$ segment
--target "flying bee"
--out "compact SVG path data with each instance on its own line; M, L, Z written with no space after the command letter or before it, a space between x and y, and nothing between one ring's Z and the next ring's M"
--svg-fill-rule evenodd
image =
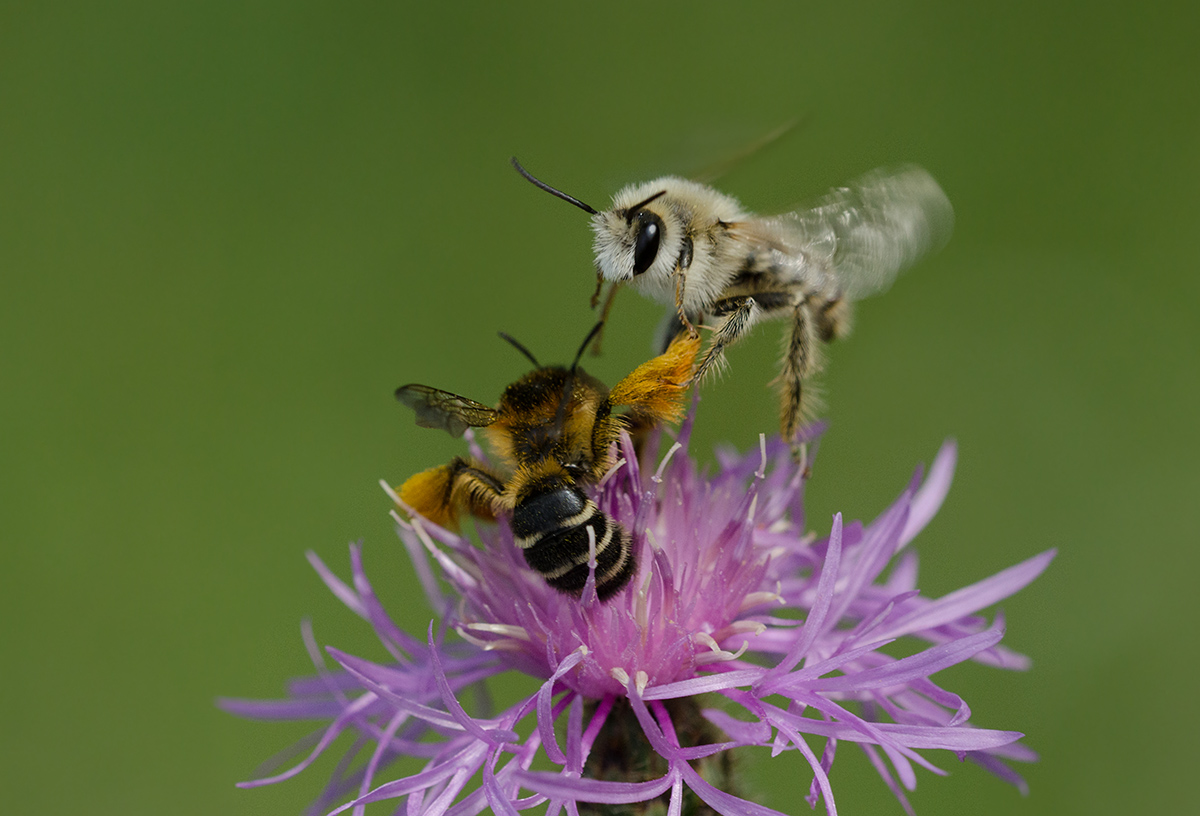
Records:
M953 209L940 187L926 171L914 166L876 170L797 211L766 217L747 212L736 199L697 182L671 176L628 186L616 193L611 208L602 212L534 178L513 158L513 166L531 183L591 214L597 275L596 306L603 282L611 282L605 313L618 286L626 284L650 298L671 306L661 326L659 344L682 326L694 335L696 325L711 323L712 340L694 374L697 380L722 362L725 348L743 337L762 319L789 319L778 382L781 393L781 433L799 456L796 435L801 423L812 418L814 402L808 380L822 368L821 344L849 333L852 302L887 288L899 273L945 243L953 225Z
M522 549L526 563L556 589L579 597L588 579L590 555L595 557L595 589L601 601L623 588L637 569L631 533L599 509L584 489L597 483L613 464L613 448L623 427L678 420L700 344L698 339L681 332L663 354L643 364L611 389L579 367L579 358L601 327L598 323L584 342L570 367L540 365L530 352L509 336L501 334L533 363L535 369L505 389L496 408L429 386L410 384L396 390L397 399L416 410L418 426L440 428L460 437L468 427L480 427L506 468L505 473L464 457L410 477L398 490L402 502L433 522L455 529L462 512L487 521L509 515L515 543ZM613 414L616 408L626 408L625 414Z

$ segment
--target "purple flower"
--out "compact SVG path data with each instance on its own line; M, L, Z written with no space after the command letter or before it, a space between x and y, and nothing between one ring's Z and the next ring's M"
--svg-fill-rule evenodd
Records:
M974 727L966 702L929 679L939 670L967 660L998 668L1027 669L1028 659L999 646L1004 626L999 614L991 623L977 613L1031 583L1054 558L1051 550L939 599L926 598L916 587L917 559L907 545L939 509L951 482L956 448L945 444L924 481L919 472L890 507L867 525L834 517L828 537L805 534L802 499L806 470L792 463L787 446L775 440L744 456L721 452L716 476L704 476L684 451L691 420L652 473L643 471L628 439L622 439L621 461L597 490L599 507L634 533L640 568L628 587L601 604L590 581L581 599L557 592L526 566L506 524L480 525L480 546L420 519L396 522L439 623L421 640L399 630L379 604L364 571L360 546L351 545L352 582L346 585L312 554L309 558L332 592L372 626L391 659L377 663L328 648L337 668L327 669L307 627L305 632L318 674L291 682L286 700L220 702L226 710L254 719L325 719L306 758L281 773L241 784L250 788L299 774L345 730L357 738L313 809L360 812L370 802L405 797L399 811L411 814L509 814L548 803L547 813L614 812L617 806L662 799L676 815L686 803L702 812L745 815L775 812L738 796L731 748L799 752L813 772L807 802L837 813L828 775L840 743L857 743L908 812L916 765L943 774L923 753L928 749L948 749L1023 788L1024 782L1003 760L1036 760L1017 732ZM490 709L483 681L513 669L529 677L526 696L497 712ZM900 637L909 639L899 658L888 648ZM405 772L384 774L399 759Z

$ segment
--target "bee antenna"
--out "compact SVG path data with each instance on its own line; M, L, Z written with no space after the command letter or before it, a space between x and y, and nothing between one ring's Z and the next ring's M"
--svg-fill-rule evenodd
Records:
M505 332L501 331L497 335L510 344L531 361L536 368L542 367L532 353L523 345Z
M591 329L577 352L564 383L562 396L555 415L554 426L556 433L560 433L565 421L567 411L573 394L575 379L579 361L587 348L603 326L604 322L600 321Z
M631 223L637 212L641 210L647 205L662 196L668 192L664 189L652 195L635 205L627 209L625 216L627 223Z
M597 210L586 204L578 199L555 188L538 179L524 169L515 156L510 159L514 168L527 180L538 188L574 205L592 215L598 214Z
M589 332L579 349L570 369L573 375L583 354L591 342L600 331L604 325L604 321L599 321Z

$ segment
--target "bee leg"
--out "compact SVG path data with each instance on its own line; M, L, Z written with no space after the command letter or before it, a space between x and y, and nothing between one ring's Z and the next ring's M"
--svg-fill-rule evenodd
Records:
M605 299L599 318L601 326L592 343L591 352L593 356L599 356L601 352L601 341L619 284L614 282L611 286ZM596 308L599 302L600 288L604 278L598 278L598 284L597 289L592 298L592 308Z
M448 504L456 508L464 508L474 517L486 520L494 520L497 513L506 510L503 497L505 486L503 482L494 475L466 460L456 457L450 464L450 482L447 496Z
M677 314L681 323L688 331L690 337L694 338L699 335L696 327L691 323L685 312L683 302L683 298L685 279L685 272L683 268L677 268L675 272L676 280L675 303Z
M781 385L781 436L791 446L793 459L798 462L804 458L803 446L797 443L796 435L803 420L812 407L813 397L805 392L804 381L820 369L817 324L808 302L802 299L793 307L793 322L783 360L779 381Z
M594 309L598 306L605 278L599 268L597 268L597 275L596 288L591 297L590 304L591 308Z
M723 359L724 349L744 336L758 321L762 313L753 297L746 296L729 298L717 302L713 308L713 315L724 317L714 330L712 344L706 352L692 377L692 382L698 382L711 368L720 364Z
M664 353L669 347L672 341L685 327L674 310L668 309L664 314L654 332L654 339L651 347L656 355ZM694 319L696 324L703 324L703 314Z
M503 507L502 497L504 486L499 479L467 460L457 457L448 464L424 471L409 478L397 491L401 502L417 514L447 529L458 530L458 517L465 511L478 518L492 520Z
M822 303L815 312L818 335L823 342L827 342L844 337L850 332L852 322L850 301L839 295Z

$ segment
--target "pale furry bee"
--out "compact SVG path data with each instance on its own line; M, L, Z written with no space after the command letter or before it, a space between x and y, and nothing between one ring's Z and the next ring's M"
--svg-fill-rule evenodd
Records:
M887 288L899 273L946 242L953 225L953 209L937 182L923 169L913 166L876 170L796 211L766 217L747 212L737 200L706 185L673 176L622 188L607 211L599 211L531 176L513 157L512 164L529 182L591 214L597 277L596 306L603 282L611 282L605 314L619 285L626 284L650 298L674 307L663 320L659 343L682 325L695 335L695 326L712 321L712 341L695 372L697 380L722 362L724 350L764 319L789 319L791 327L785 341L778 382L781 392L781 433L799 456L796 434L802 422L810 420L815 406L808 380L822 368L821 344L849 333L852 302Z
M599 509L583 488L596 484L613 464L613 448L622 429L636 422L640 427L678 419L700 345L699 340L682 332L663 354L639 366L611 390L578 366L581 355L600 329L599 323L586 338L571 366L541 366L529 351L507 335L501 335L532 361L536 369L506 388L495 409L452 393L414 383L397 389L396 398L416 411L418 426L440 428L460 437L468 427L480 427L505 467L503 472L462 457L409 478L398 490L400 500L415 512L440 525L455 529L462 512L484 520L509 516L514 539L529 566L557 590L579 596L587 583L591 552L595 557L595 588L599 600L607 599L624 587L637 569L631 533ZM624 415L613 414L615 408L626 408Z

